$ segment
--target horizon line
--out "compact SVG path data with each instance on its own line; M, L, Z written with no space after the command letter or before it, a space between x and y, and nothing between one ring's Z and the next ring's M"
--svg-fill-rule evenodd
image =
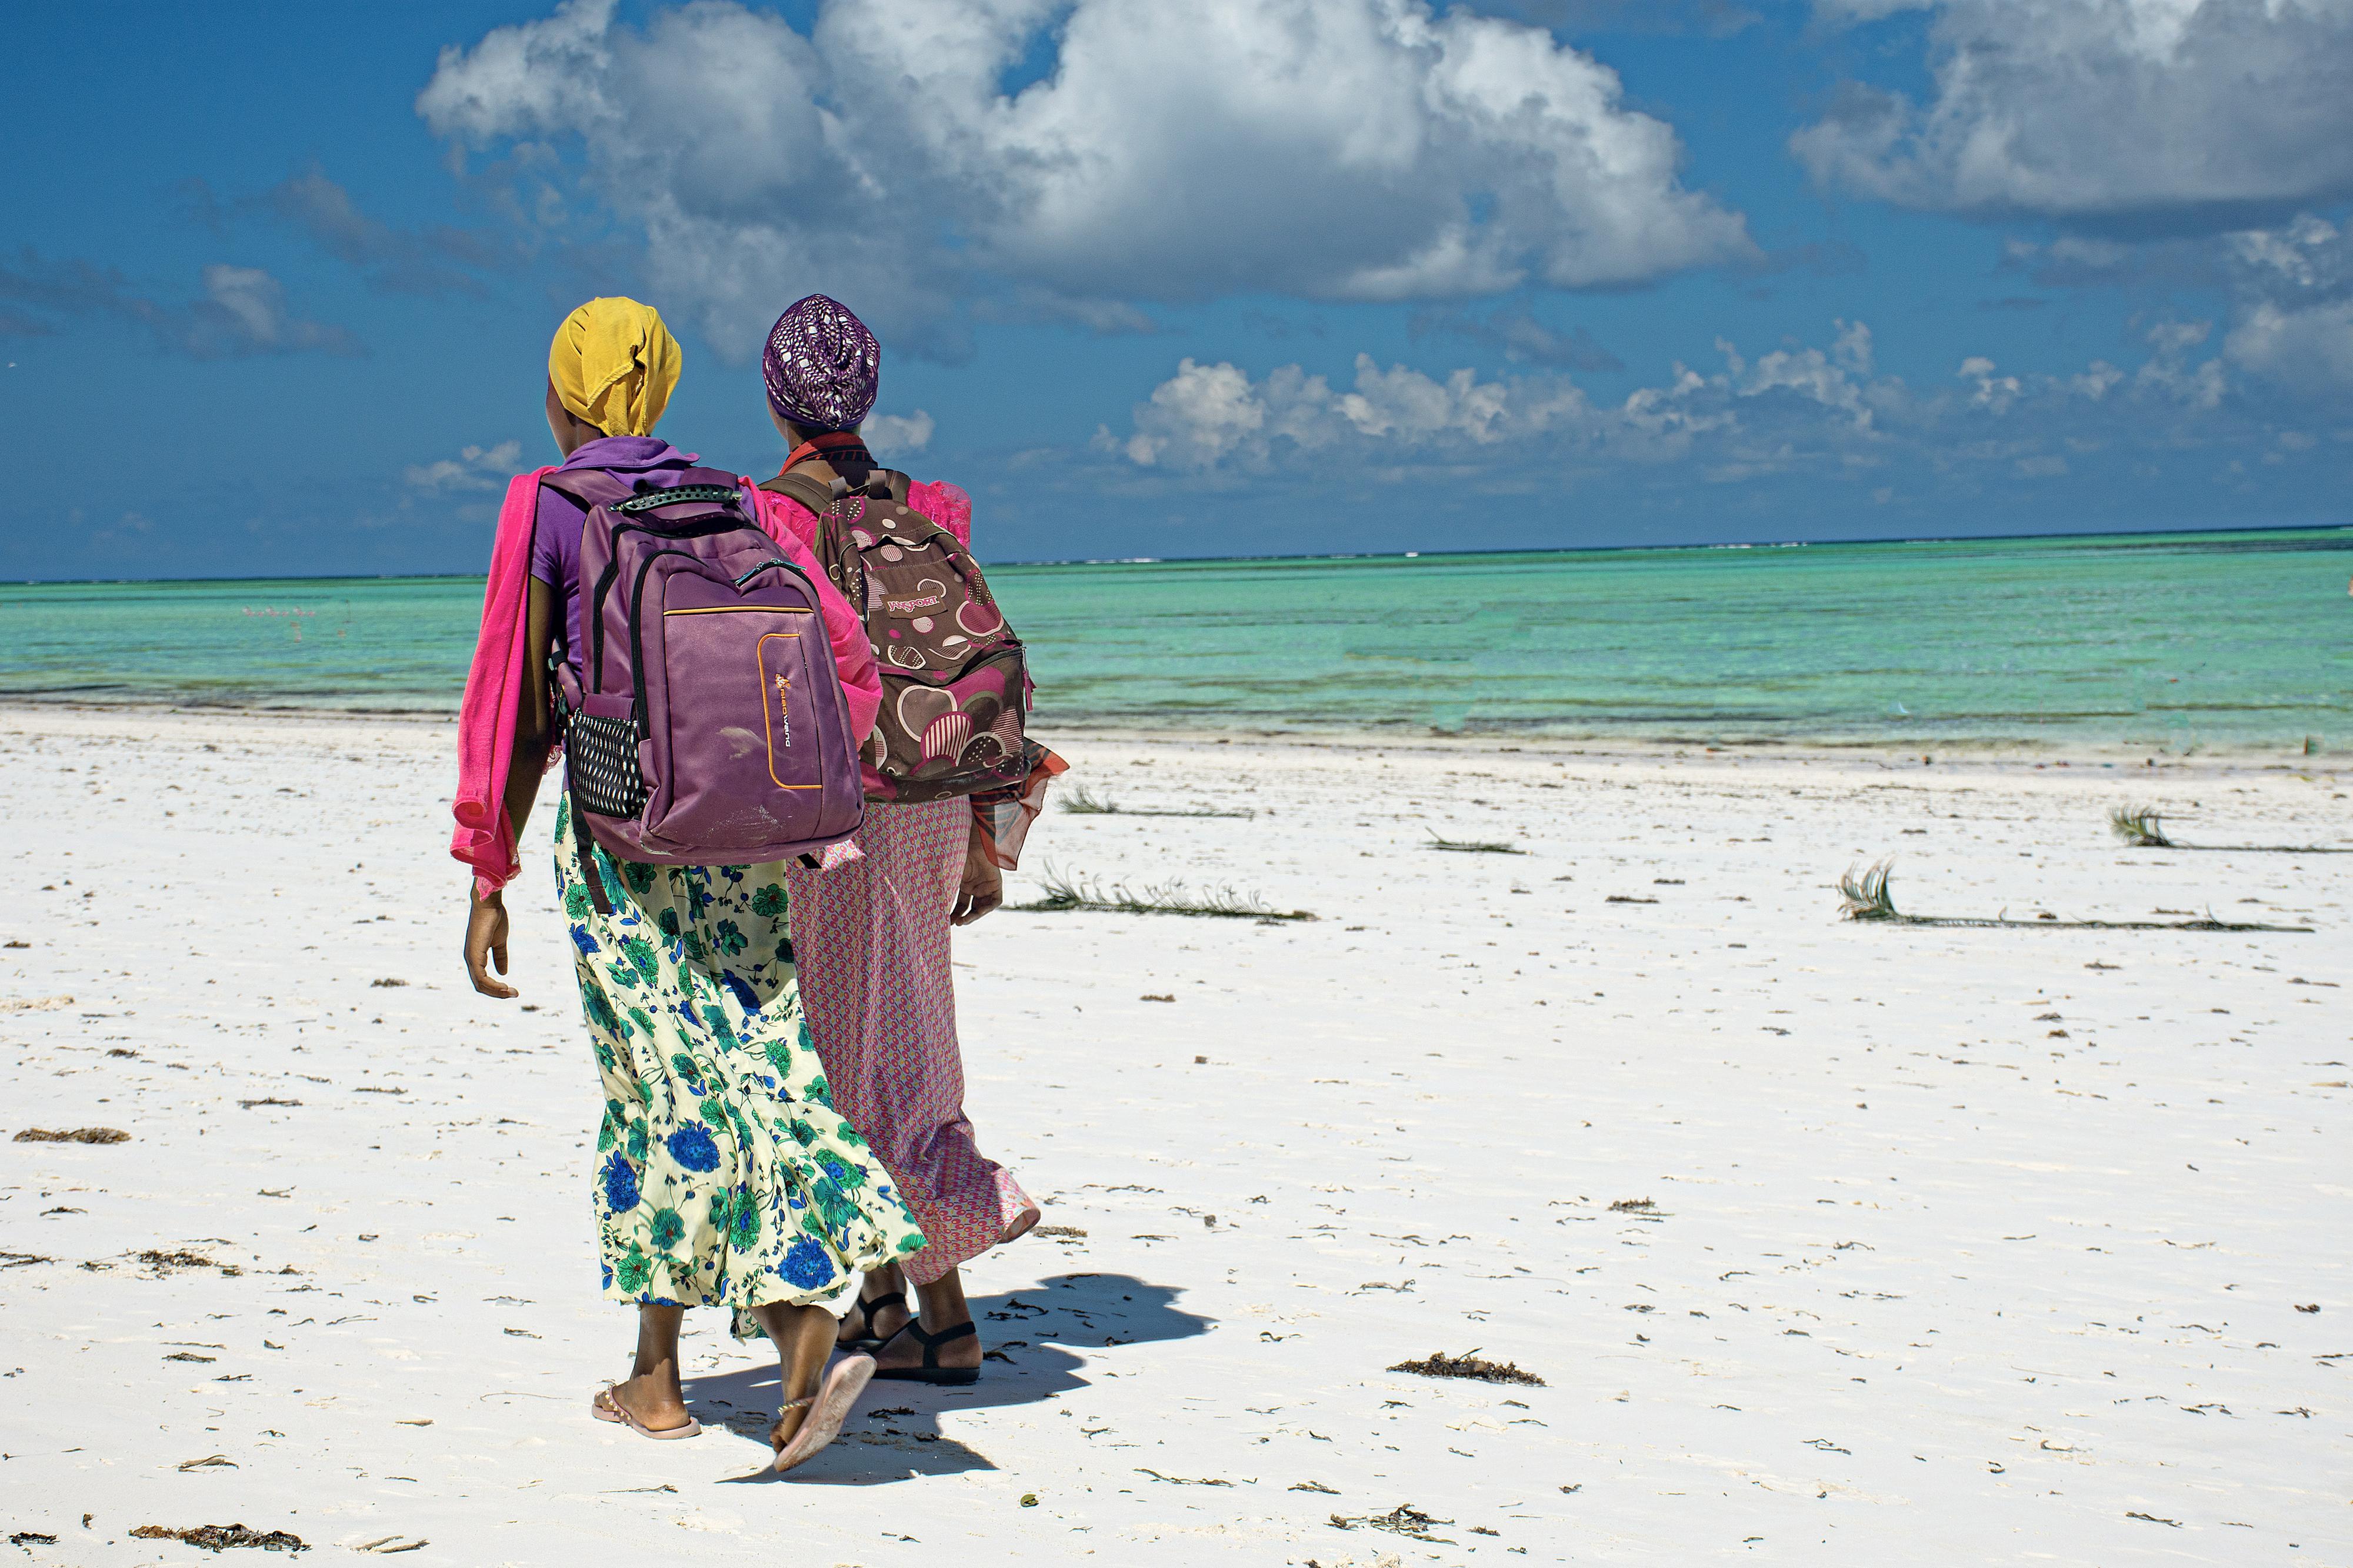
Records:
M2002 533L1941 535L1905 535L1831 539L1763 539L1675 543L1503 546L1484 549L1404 550L1325 553L1219 554L1187 556L1070 557L985 563L989 567L1035 567L1184 564L1293 562L1389 561L1532 554L1560 554L1741 549L1831 548L1848 546L2146 538L2199 534L2322 532L2353 530L2353 521L2322 523L2274 523L2094 530L2070 532L2029 531ZM8 578L0 586L197 583L462 581L487 575L482 572L398 572L273 575Z

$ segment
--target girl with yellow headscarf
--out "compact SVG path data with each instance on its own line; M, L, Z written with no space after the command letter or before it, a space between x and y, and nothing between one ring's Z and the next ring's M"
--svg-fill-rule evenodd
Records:
M591 1414L653 1439L697 1436L679 1383L678 1337L685 1307L729 1307L739 1338L764 1334L778 1347L786 1402L771 1437L776 1468L790 1468L832 1438L874 1365L863 1355L827 1363L860 1274L920 1247L924 1238L864 1142L834 1108L802 1016L783 866L670 867L616 860L593 848L613 909L600 914L586 892L580 840L567 827L555 824L555 875L606 1106L592 1180L605 1297L637 1307L639 1334L633 1374L596 1394ZM582 504L545 484L546 468L514 479L495 544L481 637L461 716L457 855L477 868L464 953L476 991L507 1000L519 994L504 982L509 924L500 889L517 870L514 846L535 801L554 743L548 671L558 656L580 671ZM680 377L681 349L650 306L617 298L593 300L567 316L549 349L546 415L565 469L599 468L640 489L680 484L697 459L651 435ZM836 595L824 618L849 627L854 656L867 651L856 618ZM801 546L779 541L824 597L831 586ZM870 660L843 679L875 682Z
M600 436L649 437L681 376L681 348L653 308L626 298L596 298L572 312L555 332L549 353L551 425L559 410Z

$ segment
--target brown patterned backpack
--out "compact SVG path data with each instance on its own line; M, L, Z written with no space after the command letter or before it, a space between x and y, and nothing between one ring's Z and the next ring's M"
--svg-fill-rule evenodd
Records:
M875 729L860 748L868 796L885 801L920 803L1020 785L1036 760L1025 730L1030 691L1023 647L1000 611L976 561L951 531L907 505L909 478L892 470L872 469L853 483L838 476L829 484L806 473L786 472L761 487L800 502L818 516L814 554L849 605L862 617L881 676L882 700Z

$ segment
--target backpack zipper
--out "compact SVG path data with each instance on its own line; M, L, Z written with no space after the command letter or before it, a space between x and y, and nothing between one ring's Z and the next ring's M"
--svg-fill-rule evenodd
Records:
M740 523L727 522L688 529L670 530L649 523L626 522L616 525L608 536L608 548L612 551L606 568L596 582L590 603L583 607L583 620L592 627L588 690L601 690L604 626L601 608L618 572L617 541L624 532L641 531L675 539L702 537L744 529L765 535L754 521Z
M640 725L646 724L646 683L642 647L642 631L638 614L646 578L654 562L667 555L693 556L690 551L673 550L650 552L641 563L629 595L633 687L633 710ZM782 556L777 556L745 574L746 578L758 571L775 567L783 568L803 582L813 603L819 597L807 578Z

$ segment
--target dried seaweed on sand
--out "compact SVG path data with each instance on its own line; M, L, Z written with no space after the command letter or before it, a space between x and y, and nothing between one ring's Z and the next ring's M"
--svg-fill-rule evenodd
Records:
M228 1525L207 1525L180 1529L153 1525L140 1526L128 1532L136 1539L174 1540L216 1552L233 1546L257 1548L268 1551L304 1552L311 1549L301 1538L283 1531L257 1531L240 1522Z
M2247 922L2225 922L2212 917L2174 921L2061 921L2048 917L2033 920L2012 920L2003 916L1992 918L1925 916L1903 913L1895 908L1888 887L1893 859L1877 862L1859 873L1851 867L1838 880L1842 917L1854 921L1951 928L2130 931L2179 931L2310 933L2313 927Z
M1454 1521L1437 1519L1410 1505L1402 1503L1387 1514L1349 1517L1333 1514L1328 1521L1333 1528L1345 1530L1366 1528L1385 1531L1419 1541L1453 1545L1451 1541L1430 1533L1430 1526L1451 1526Z
M1495 1363L1480 1358L1474 1350L1456 1357L1439 1352L1419 1360L1409 1360L1390 1366L1386 1370L1431 1377L1461 1379L1546 1387L1542 1378L1510 1363Z
M1256 814L1251 809L1193 808L1140 808L1122 805L1110 795L1098 795L1083 784L1072 785L1061 797L1062 808L1066 813L1080 815L1116 815L1140 817L1250 818Z
M1448 852L1522 855L1528 852L1519 848L1514 841L1451 840L1431 831L1430 843L1426 847Z
M131 1133L116 1129L93 1127L62 1131L34 1128L24 1129L14 1135L13 1142L67 1142L87 1144L113 1144L130 1141Z
M2112 832L2128 847L2181 851L2297 854L2309 855L2353 853L2353 847L2340 847L2267 845L2216 845L2187 844L2173 840L2162 830L2163 810L2152 805L2115 807L2108 816Z
M1147 884L1133 889L1124 884L1113 884L1106 889L1063 873L1049 865L1040 875L1040 898L1030 902L1008 906L1013 910L1038 912L1094 911L1135 914L1166 914L1277 921L1306 921L1317 919L1312 912L1302 910L1281 911L1269 907L1258 894L1244 894L1229 887L1210 889L1196 894L1182 883Z

